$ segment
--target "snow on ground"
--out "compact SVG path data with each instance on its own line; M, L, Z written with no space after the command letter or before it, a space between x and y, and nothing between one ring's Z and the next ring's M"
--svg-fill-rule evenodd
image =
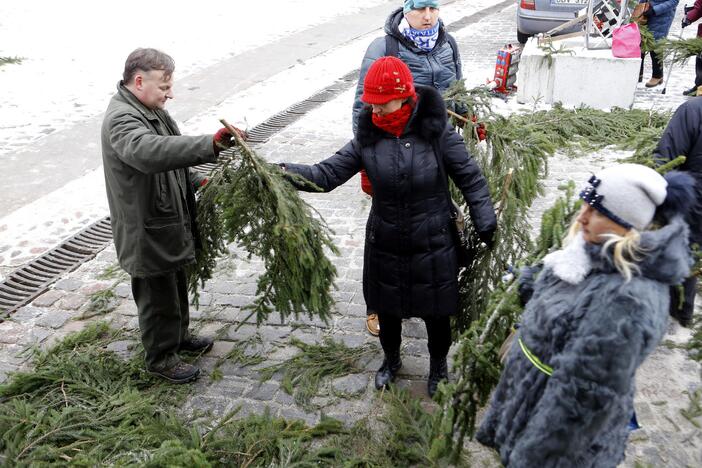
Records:
M176 59L176 79L240 53L342 15L387 2L387 0L289 0L285 2L266 0L256 2L199 0L195 9L191 4L177 4L128 0L117 3L82 0L64 2L38 0L31 2L0 2L0 56L17 56L25 58L21 65L8 65L0 68L0 90L5 90L0 97L0 156L24 144L27 138L34 140L102 112L113 93L128 53L138 47L155 47L165 51Z
M382 0L354 2L353 8L338 0L306 2L303 10L300 1L294 1L269 16L279 19L265 22L251 21L260 27L252 39L247 23L242 31L243 37L230 42L218 37L229 20L219 13L209 19L216 2L206 1L203 8L173 7L169 13L173 20L172 30L190 29L192 34L175 37L161 37L163 32L145 31L140 42L125 43L121 38L139 34L143 24L115 21L101 23L101 41L78 41L75 32L59 38L45 50L40 47L41 41L17 26L42 11L43 0L35 4L14 8L0 4L0 56L23 56L31 58L20 65L0 67L0 89L18 89L17 93L0 95L0 154L34 142L43 134L36 128L53 128L55 132L102 112L113 92L127 53L139 45L157 46L173 56L177 66L175 80L226 58L258 45L259 39L269 43L291 32L367 7L383 4ZM376 31L330 49L326 52L292 67L225 99L222 103L180 124L183 134L209 133L220 117L242 128L251 127L330 84L336 79L359 67L368 44L383 33L380 23ZM0 269L0 277L54 246L84 227L108 214L101 167L0 219ZM495 4L502 0L442 1L441 17L447 24ZM54 34L76 22L71 11L52 6L47 10L53 18L52 24L41 23ZM39 94L36 71L52 63L62 69L61 76L43 77L53 96L48 106ZM274 11L273 2L263 2L248 12L248 18L261 18L264 11ZM280 18L298 18L288 29L280 27ZM350 125L337 130L351 137ZM95 16L99 13L95 5L88 11ZM156 10L148 5L146 18ZM487 69L482 74L489 77L493 70ZM201 36L207 37L207 46L202 43ZM476 68L464 63L464 70ZM352 101L348 99L348 111L350 115Z

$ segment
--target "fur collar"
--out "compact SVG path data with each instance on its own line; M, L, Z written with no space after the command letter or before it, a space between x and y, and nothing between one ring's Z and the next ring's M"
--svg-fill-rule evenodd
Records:
M676 218L668 225L656 230L641 232L640 245L641 251L635 275L654 280L667 284L678 284L688 276L693 262L689 247L688 235L689 229L686 223L680 218ZM544 258L544 265L552 270L554 275L560 279L571 284L578 284L592 271L609 273L617 271L612 259L612 252L603 250L602 245L585 243L580 232L565 248L549 254Z
M543 261L546 268L550 268L557 277L566 282L572 284L578 284L588 275L592 268L590 256L586 249L586 245L581 232L564 248L551 253L545 256Z
M439 138L446 128L447 124L447 113L445 104L441 94L434 88L415 84L417 95L417 103L406 129L403 135L414 133L426 140L431 141ZM371 108L366 106L360 112L356 137L361 146L370 146L382 138L390 137L392 136L377 127L372 123Z

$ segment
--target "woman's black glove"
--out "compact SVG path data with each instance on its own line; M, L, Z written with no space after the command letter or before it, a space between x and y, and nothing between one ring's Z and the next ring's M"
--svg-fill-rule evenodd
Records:
M494 245L495 230L487 230L489 231L478 232L478 236L479 236L481 242L482 242L486 245L488 249L492 249Z

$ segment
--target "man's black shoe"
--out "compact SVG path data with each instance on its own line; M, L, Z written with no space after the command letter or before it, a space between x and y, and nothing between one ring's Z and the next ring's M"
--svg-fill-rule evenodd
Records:
M379 390L386 386L394 380L396 374L402 366L399 349L397 351L386 355L382 365L375 375L375 387Z
M190 335L187 339L181 342L179 351L189 353L207 353L212 349L214 341L208 337L201 337Z
M689 89L684 91L682 94L685 96L697 96L698 87L697 86L693 86L693 87Z
M186 383L195 380L199 375L200 369L197 367L179 360L173 366L162 368L149 369L148 372L153 375L163 378L173 383L180 384Z

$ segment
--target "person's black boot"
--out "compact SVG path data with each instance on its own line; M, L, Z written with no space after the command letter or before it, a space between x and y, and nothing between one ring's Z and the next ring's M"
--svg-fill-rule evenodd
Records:
M399 349L397 351L385 354L385 358L382 365L375 375L375 387L379 390L386 386L394 380L396 374L402 366Z
M697 96L697 92L698 88L697 86L693 86L692 88L685 90L682 94L685 96Z
M440 382L448 380L448 370L446 357L440 358L430 358L430 367L429 376L427 382L428 395L433 398Z

